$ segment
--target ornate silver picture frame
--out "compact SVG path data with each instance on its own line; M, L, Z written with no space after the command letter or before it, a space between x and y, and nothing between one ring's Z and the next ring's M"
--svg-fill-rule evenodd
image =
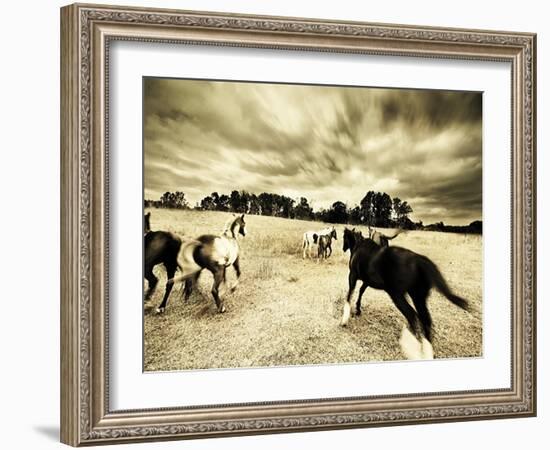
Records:
M334 429L534 416L536 412L536 156L536 35L528 33L439 28L306 19L75 4L61 8L61 441L74 446L159 440ZM109 367L109 235L109 187L111 182L109 168L109 62L111 45L118 40L153 43L317 52L458 60L506 62L511 66L511 149L490 149L503 152L502 158L511 156L511 221L509 232L511 243L511 297L502 307L510 309L510 387L504 388L347 397L343 398L266 400L197 406L183 404L175 407L114 410L110 404Z

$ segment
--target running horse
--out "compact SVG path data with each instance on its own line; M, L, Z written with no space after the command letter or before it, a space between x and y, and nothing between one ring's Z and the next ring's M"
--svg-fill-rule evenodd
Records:
M241 273L239 259L240 247L237 239L238 235L246 236L247 232L244 214L232 217L225 225L221 235L203 235L195 239L183 243L177 257L178 266L182 274L168 280L167 284L172 285L177 282L185 281L186 285L184 293L186 299L190 296L194 285L203 269L209 270L214 275L214 282L211 291L219 314L225 312L225 307L220 296L220 284L226 280L226 269L232 265L238 278L230 289L232 291L236 290ZM164 313L168 298L166 297L157 309L157 313Z
M356 303L356 315L361 315L361 299L368 286L385 291L390 297L397 308L407 320L410 330L424 349L425 342L424 337L427 341L427 353L433 357L433 350L431 346L432 336L432 320L427 305L427 298L433 286L452 303L464 310L469 311L468 302L451 291L436 265L428 258L404 248L392 246L388 247L381 246L369 238L363 238L360 233L346 228L343 237L343 252L350 250L349 274L348 279L349 287L342 318L342 326L347 325L351 309L350 302L358 279L362 283ZM415 308L408 303L406 298L407 292L410 296Z
M144 236L144 277L148 282L148 288L145 295L145 301L149 300L152 296L158 283L158 278L153 272L154 267L160 264L164 265L166 270L168 279L173 278L178 268L177 257L182 244L181 238L172 233L164 231L149 231ZM166 303L172 289L172 284L167 282L165 286L165 291L162 303Z
M336 240L337 236L334 226L331 226L319 231L308 231L303 234L302 246L303 252L303 258L306 258L306 255L311 257L311 250L315 244L318 244L319 236L329 235ZM331 241L328 246L328 250L330 250L329 256L332 254Z
M172 233L164 231L152 231L150 223L151 214L149 211L144 217L144 277L148 283L148 288L145 294L145 301L148 301L152 296L158 284L158 279L153 271L154 267L161 264L165 267L168 279L173 278L178 268L177 257L182 244L181 238ZM172 284L166 283L163 302L166 302L172 289Z

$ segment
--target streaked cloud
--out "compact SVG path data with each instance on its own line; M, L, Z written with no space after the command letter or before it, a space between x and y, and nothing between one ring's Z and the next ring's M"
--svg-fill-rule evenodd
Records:
M306 196L316 208L327 207L338 199L351 206L357 204L368 190L384 191L409 202L415 210L411 218L429 223L440 220L452 224L463 224L482 217L482 102L480 93L415 90L288 85L146 78L144 90L145 198L157 199L166 191L182 190L193 205L214 191L228 193L234 189L255 192L273 192L293 197Z

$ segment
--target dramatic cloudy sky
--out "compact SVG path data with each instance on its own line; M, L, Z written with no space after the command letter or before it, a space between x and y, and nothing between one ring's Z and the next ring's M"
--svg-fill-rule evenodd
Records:
M430 223L441 220L450 224L465 224L482 217L482 157L481 94L457 92L242 83L147 78L144 82L144 106L145 198L157 199L166 191L183 191L192 205L213 192L228 193L234 189L257 193L272 192L296 198L306 196L315 209L329 206L337 199L351 206L357 205L368 190L381 191L408 201L413 209L412 219Z

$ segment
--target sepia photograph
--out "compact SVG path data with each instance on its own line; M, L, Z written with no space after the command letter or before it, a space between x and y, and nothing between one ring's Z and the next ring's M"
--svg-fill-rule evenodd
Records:
M358 363L483 357L482 92L143 77L143 293L143 368L145 372Z

